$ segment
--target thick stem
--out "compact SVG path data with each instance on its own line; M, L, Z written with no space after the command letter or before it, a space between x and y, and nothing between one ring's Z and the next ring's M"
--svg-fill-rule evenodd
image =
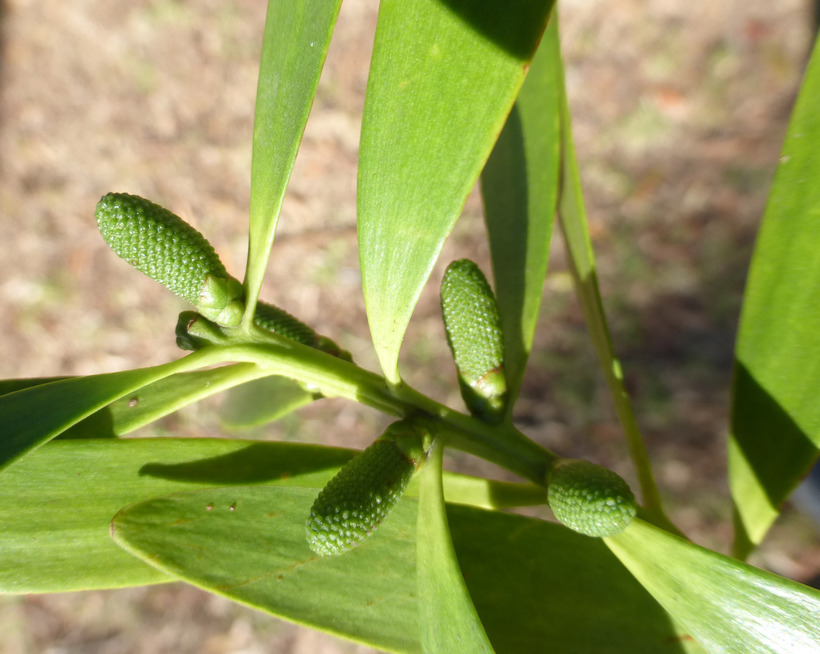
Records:
M363 369L352 363L266 332L262 343L216 346L200 351L212 353L206 358L226 361L245 361L254 363L277 374L293 378L314 387L326 397L342 397L359 402L400 418L412 418L421 423L435 421L437 430L445 439L448 445L486 459L538 484L544 484L545 472L557 456L532 441L508 423L490 425L470 416L453 410L403 384L390 386L383 377Z

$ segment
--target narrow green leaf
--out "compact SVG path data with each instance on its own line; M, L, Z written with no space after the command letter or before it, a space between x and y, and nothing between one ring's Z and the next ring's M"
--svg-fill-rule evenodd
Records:
M180 493L129 507L114 518L114 540L149 563L210 591L288 619L393 652L421 652L416 574L416 499L405 497L372 536L352 551L337 557L320 557L309 551L303 523L318 490L303 488L245 488L237 487ZM658 654L700 651L676 632L664 612L598 539L584 537L551 523L460 506L448 506L447 515L455 548L469 592L497 652L512 654L546 651L557 654L588 652L604 654Z
M63 376L61 377L22 378L4 379L0 381L0 396L21 390L68 378Z
M154 367L120 372L64 379L27 388L0 396L0 422L3 426L3 434L0 440L0 471L25 454L63 432L81 420L115 400L147 385L177 372L194 369L207 364L211 354L203 352L193 354L183 359Z
M816 392L820 382L820 306L816 300L820 282L820 159L817 155L820 140L820 44L811 58L792 117L758 239L747 283L736 350L729 456L730 487L735 505L736 555L743 557L760 542L779 513L781 505L809 469L820 449L820 407Z
M258 380L238 386L230 391L222 406L220 414L223 424L231 428L242 428L262 425L277 420L287 414L316 400L318 395L306 391L303 386L291 379L279 376L269 376Z
M557 46L557 15L554 11L521 91L481 175L481 187L493 267L496 296L500 311L505 343L505 367L508 391L508 411L512 411L533 341L547 265L558 190L560 150L559 87L562 66Z
M569 257L570 268L575 282L577 293L597 356L612 397L618 417L626 437L646 508L654 520L662 524L669 523L662 511L660 495L654 480L647 452L625 386L621 366L615 355L597 280L596 266L584 204L580 176L573 142L571 120L563 75L560 75L560 99L562 142L562 172L559 205L559 217ZM560 48L559 40L555 38L553 47ZM553 56L560 58L560 51Z
M349 450L285 443L261 443L220 439L138 439L57 440L47 444L0 474L0 593L56 592L96 588L112 588L157 583L171 578L122 551L109 538L110 519L125 505L179 490L250 483L309 485L321 487L353 453Z
M281 207L322 70L340 6L342 0L296 0L285 2L269 0L261 59L255 112L251 180L249 249L245 279L246 301L245 322L251 323L268 260Z
M808 654L820 651L820 592L700 547L640 520L636 520L624 532L603 540L630 571L670 614L709 652L742 652L746 654Z
M356 451L297 444L211 439L139 439L58 440L46 444L0 475L0 592L54 592L95 588L113 588L166 581L170 578L122 551L109 538L110 519L125 505L180 490L253 483L302 485L320 489ZM539 503L539 488L526 484L507 484L445 472L445 485L448 499L490 508ZM406 492L417 494L417 485Z
M60 438L96 438L122 436L190 404L240 384L246 383L269 373L250 363L241 363L217 368L175 374L131 392L92 414L61 434Z
M447 237L488 156L516 96L547 20L553 2L546 0L500 4L489 0L382 0L380 9L362 126L358 193L359 243L365 301L374 344L384 373L391 382L398 382L398 352L416 302Z
M434 443L421 472L417 525L416 549L419 619L421 648L423 652L434 654L441 652L494 652L471 599L459 566L450 536L446 513L442 481L442 460L443 448L440 443Z

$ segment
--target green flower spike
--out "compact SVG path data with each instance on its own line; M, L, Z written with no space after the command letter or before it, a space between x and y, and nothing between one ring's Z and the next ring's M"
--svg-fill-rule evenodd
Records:
M355 547L377 527L399 500L416 470L424 459L423 434L407 422L401 421L392 424L374 443L350 460L322 490L313 505L306 523L307 540L312 551L323 556L341 554Z
M317 334L315 330L287 312L273 305L259 301L257 304L254 317L255 324L261 328L275 333L307 346L315 348L349 361L352 359L349 353L341 348L329 338Z
M173 213L139 196L119 193L110 193L102 198L96 207L96 217L101 234L116 254L145 274L193 304L206 317L223 326L233 327L239 324L244 310L242 284L229 275L213 248L203 235Z
M612 536L624 530L632 521L636 513L636 504L634 496L626 482L611 470L587 461L575 459L562 459L555 463L549 474L548 487L548 503L559 522L576 532L589 536L598 537Z
M503 338L497 305L491 288L482 272L475 263L467 259L452 262L445 272L441 287L441 307L447 339L451 349L459 375L459 383L463 399L470 412L490 422L498 422L503 417L506 406L507 386L503 367L504 355Z

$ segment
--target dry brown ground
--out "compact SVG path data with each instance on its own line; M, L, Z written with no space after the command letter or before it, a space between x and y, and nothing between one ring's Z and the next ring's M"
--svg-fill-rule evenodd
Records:
M810 4L802 0L709 2L705 0L571 0L562 4L562 25L576 135L607 311L643 427L675 517L696 539L724 549L728 538L724 450L731 354L746 266L812 33ZM243 271L249 187L250 136L264 3L250 0L203 1L4 0L1 19L0 90L0 377L84 374L157 364L178 356L172 330L181 302L113 257L95 230L93 205L108 190L144 194L177 212L208 234L235 275ZM377 2L346 0L285 205L264 295L341 341L364 366L377 367L367 337L355 245L355 190L358 132ZM1 654L68 653L364 652L369 650L288 625L187 587L174 586L0 600ZM518 411L524 429L546 445L568 455L590 455L630 476L623 447L559 250L556 246L545 290L543 321ZM374 437L380 417L340 402L323 402L252 436L362 446ZM439 398L457 403L453 373L430 376L428 370L448 370L433 281L415 315L403 356L408 380ZM790 513L758 561L791 577L807 577L820 562L816 538L800 518ZM161 423L162 434L224 435L215 414L217 404L209 401ZM486 261L486 243L473 231L480 221L478 201L472 198L442 261L464 254ZM453 463L468 471L487 472L482 463L463 457Z

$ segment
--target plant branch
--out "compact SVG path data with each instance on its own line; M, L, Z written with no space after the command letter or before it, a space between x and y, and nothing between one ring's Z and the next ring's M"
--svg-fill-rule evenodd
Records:
M436 428L444 437L448 445L488 460L537 484L543 485L548 467L559 457L535 443L509 424L491 425L445 406L404 384L389 385L383 377L361 368L355 364L288 340L272 333L260 331L256 336L265 342L231 344L208 346L198 352L208 362L244 361L253 363L275 374L291 377L317 390L326 397L343 397L372 407L399 418L412 418L423 424L436 422Z

